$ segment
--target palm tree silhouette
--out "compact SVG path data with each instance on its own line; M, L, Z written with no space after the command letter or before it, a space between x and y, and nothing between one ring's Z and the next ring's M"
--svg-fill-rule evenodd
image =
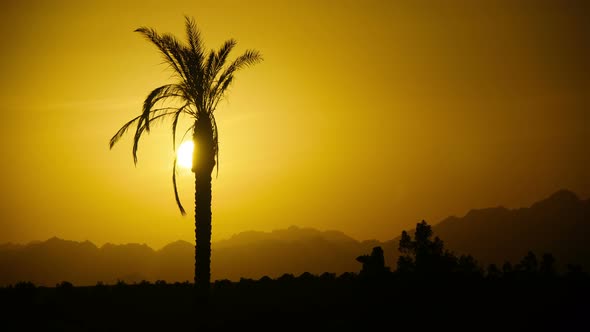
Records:
M141 114L122 126L110 140L110 149L116 144L132 125L136 124L132 153L135 165L137 161L138 143L143 133L149 133L151 121L172 117L172 133L173 149L176 153L177 126L181 116L187 117L194 122L187 131L192 130L194 147L192 170L195 175L195 273L194 278L197 294L203 297L208 297L210 285L211 229L211 186L212 172L215 166L219 167L218 131L214 111L234 78L234 74L240 69L258 63L263 59L257 50L248 50L226 66L226 62L229 54L236 44L235 40L231 39L225 42L218 51L212 50L207 54L200 33L193 19L185 16L185 24L188 44L181 43L172 34L160 34L151 28L141 27L134 31L140 33L155 45L173 71L176 82L158 87L148 94L143 104ZM175 154L172 170L172 180L176 202L181 213L186 214L179 198L176 181L176 169L177 159ZM168 102L173 102L164 107L155 107Z

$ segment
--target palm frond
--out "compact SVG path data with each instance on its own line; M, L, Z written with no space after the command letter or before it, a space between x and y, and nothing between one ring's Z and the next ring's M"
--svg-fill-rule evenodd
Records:
M188 82L191 86L193 91L201 89L204 79L204 59L205 55L204 47L200 32L196 26L194 19L185 16L185 24L187 37L190 49L185 50L187 54L186 60L190 76ZM196 105L200 105L200 102L197 102L199 96L192 96L195 100Z
M237 42L233 39L229 39L223 44L217 52L212 51L212 54L214 54L214 61L209 69L208 77L212 80L218 75L223 66L224 66L228 56L232 49L236 46Z
M134 138L132 150L133 160L134 158L134 163L137 164L138 159L137 157L137 153L139 141L143 133L146 129L147 123L142 125L138 123L138 124ZM154 116L151 120L152 121L156 120L161 119L166 116L172 115L176 112L168 112Z
M187 16L185 16L185 25L187 37L189 44L194 55L200 56L202 59L204 47L200 32L197 27L194 19Z
M176 202L179 209L182 215L185 215L186 213L180 200L178 192L176 177L176 174L177 156L175 152L174 154L173 172L173 176L172 178L175 197ZM191 125L185 132L182 137L181 141L183 141L186 136L187 133L191 131L194 127L194 125Z
M237 43L234 39L230 39L226 41L225 41L223 45L221 46L216 55L217 59L217 65L219 69L215 69L215 73L218 73L221 68L225 63L229 54L237 44Z
M174 152L176 152L176 132L178 123L180 116L184 111L186 108L190 107L190 103L187 103L184 105L175 112L174 115L172 126L173 149Z
M255 50L247 50L242 55L235 59L233 63L226 69L225 73L232 74L236 71L241 69L258 63L263 60L261 53Z
M176 62L177 66L181 73L181 77L186 81L189 82L192 80L191 75L188 64L191 55L188 49L179 42L174 35L167 33L160 36L163 44L166 48L171 57Z
M128 122L124 124L110 140L109 143L109 148L112 149L114 145L118 142L127 131L132 124L137 121L138 121L141 116L141 115L134 118Z
M204 69L202 85L201 89L203 96L202 100L203 104L202 111L206 111L205 103L206 103L205 97L205 93L209 88L214 77L212 77L213 67L215 66L216 58L215 50L211 50L204 65Z
M213 88L211 89L212 93L212 97L211 97L209 106L213 111L221 99L225 91L233 80L233 74L237 71L260 62L263 60L262 56L259 51L253 50L248 50L233 61L225 70L219 77Z
M114 146L122 137L128 130L134 122L138 121L142 116L143 115L139 115L134 118L123 125L110 140L109 143L109 147L111 150ZM167 108L162 108L154 109L149 113L155 113L164 110L176 109L177 108L169 107L165 107Z
M215 94L212 100L212 105L211 107L213 110L216 109L218 104L223 97L225 93L225 92L229 86L233 81L234 76L232 75L231 75L225 79L222 86L221 87L217 87L215 91Z
M159 87L150 92L144 101L142 110L142 114L138 123L138 127L146 123L146 129L149 133L149 124L150 120L149 116L152 109L156 103L165 99L175 97L183 97L182 91L177 84L168 84Z
M215 99L215 89L211 89L211 86L214 86L214 81L225 64L230 53L232 49L236 46L237 42L233 39L230 39L225 42L215 54L213 63L212 64L207 75L208 79L207 86L207 101L208 111L212 111L211 107L214 103L211 101Z
M180 211L183 216L187 214L180 200L177 185L176 176L176 172L177 158L175 155L174 159L173 166L172 174L173 172L172 179L173 185L176 203Z
M133 31L140 33L147 39L153 43L164 57L165 60L182 79L183 77L183 72L179 65L171 54L168 46L164 41L162 37L158 34L156 30L151 28L145 27L141 27Z
M219 138L218 140L219 134L218 129L215 117L211 113L211 119L214 131L213 132L214 148L215 152L215 156L216 164L215 162L216 170L216 177L218 177L219 167Z
M182 137L180 141L183 142L184 142L184 138L185 139L187 134L192 130L193 130L195 126L193 125L189 127L185 132Z

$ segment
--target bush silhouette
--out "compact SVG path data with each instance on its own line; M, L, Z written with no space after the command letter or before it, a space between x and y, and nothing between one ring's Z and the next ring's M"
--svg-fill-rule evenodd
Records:
M541 262L539 267L539 271L543 277L552 277L556 275L555 260L555 259L552 254L548 253L544 253L546 254L543 254Z
M417 224L414 235L414 239L405 231L402 232L398 249L401 255L398 259L397 266L398 273L416 273L424 276L428 275L449 273L458 267L457 258L449 251L444 249L444 243L440 238L436 237L432 239L433 233L431 227L424 220ZM471 260L464 257L465 265Z
M358 262L362 263L362 269L359 276L366 278L370 278L381 277L386 275L390 272L388 267L385 266L385 262L383 249L379 246L372 248L372 255L363 255L356 258Z

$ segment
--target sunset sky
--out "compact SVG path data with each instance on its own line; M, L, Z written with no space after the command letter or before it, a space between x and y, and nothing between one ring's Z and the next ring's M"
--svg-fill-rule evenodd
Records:
M239 42L234 57L249 47L262 51L265 61L238 73L229 95L216 111L220 134L220 175L213 180L213 241L247 230L267 231L294 226L340 230L357 239L390 239L424 219L434 224L449 215L464 215L469 209L503 205L512 208L526 206L564 187L587 199L590 195L590 5L583 1L202 1L29 1L3 0L0 12L0 113L1 183L0 218L0 242L24 243L56 236L73 240L89 240L97 244L139 242L158 248L177 239L194 241L193 212L182 218L176 207L171 183L172 145L169 122L162 123L140 143L137 168L131 156L131 135L109 151L108 141L124 122L139 114L143 100L152 89L168 82L171 76L155 48L133 30L143 25L184 38L184 15L194 17L208 47L219 47L224 40L234 38ZM192 212L194 182L191 171L183 170L178 177L183 203Z

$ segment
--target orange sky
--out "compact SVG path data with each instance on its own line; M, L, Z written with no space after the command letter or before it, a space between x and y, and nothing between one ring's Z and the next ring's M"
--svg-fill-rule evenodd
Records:
M132 30L143 25L183 36L183 14L194 16L209 48L231 37L239 40L236 55L248 47L262 51L266 61L239 73L227 100L217 108L221 148L219 177L213 181L213 239L222 239L244 230L270 230L293 225L340 230L358 239L390 239L423 218L434 223L449 215L463 215L468 209L501 205L523 207L563 187L573 190L585 198L590 197L590 45L589 6L582 1L230 1L99 1L91 5L74 1L3 1L0 20L1 173L0 242L26 242L55 236L75 240L90 240L98 244L138 242L158 247L178 239L193 241L193 216L181 217L174 203L170 169L172 162L170 123L164 123L140 144L138 167L132 164L130 136L109 152L107 141L124 122L137 114L147 93L171 77L154 48ZM186 170L180 177L182 199L191 211L193 181Z

